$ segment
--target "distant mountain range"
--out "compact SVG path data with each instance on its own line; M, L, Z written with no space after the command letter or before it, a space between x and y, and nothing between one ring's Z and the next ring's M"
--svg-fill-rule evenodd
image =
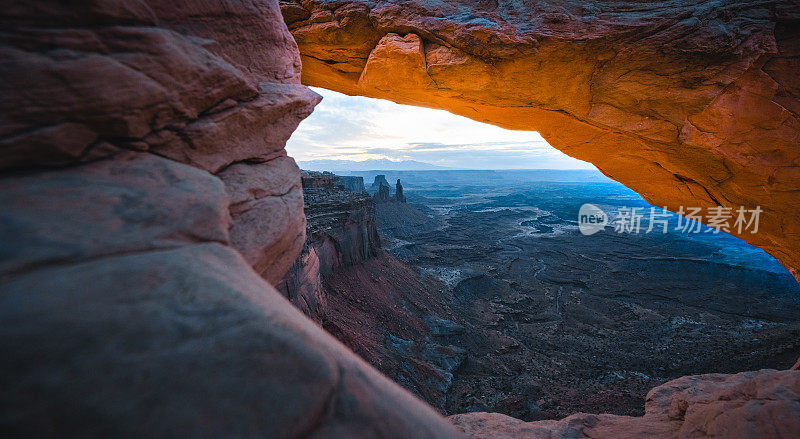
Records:
M394 161L386 159L372 159L361 161L340 160L320 159L322 160L300 161L297 162L299 167L304 170L321 171L360 171L383 170L403 171L420 170L447 170L453 168L449 168L412 160Z

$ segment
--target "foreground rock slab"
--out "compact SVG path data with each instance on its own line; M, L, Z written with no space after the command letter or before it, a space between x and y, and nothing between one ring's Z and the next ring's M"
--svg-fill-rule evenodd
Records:
M592 163L607 175L637 191L651 203L678 212L680 207L763 208L758 234L732 232L776 257L800 280L800 224L795 220L800 204L800 81L800 6L797 1L667 2L641 3L559 0L502 2L345 0L333 2L318 0L281 0L282 12L302 54L302 82L350 94L389 99L400 103L437 108L510 129L538 131L550 144L569 155Z
M647 397L644 417L608 415L576 414L558 421L526 422L497 413L469 413L452 416L450 420L471 438L531 438L694 438L713 437L736 438L795 438L800 432L800 371L762 370L731 375L715 374L682 377L657 387L650 391Z
M274 0L186 1L179 2L94 0L72 4L44 0L4 5L0 43L0 247L0 332L0 428L7 437L458 437L458 431L431 408L380 374L299 312L269 284L280 279L301 250L306 235L299 169L284 150L285 141L320 98L299 82L299 55Z
M282 21L276 2L263 0L239 0L227 3L191 1L177 3L157 1L124 2L97 0L71 5L42 0L9 5L0 21L6 31L0 38L0 114L0 171L17 172L45 166L53 168L106 159L126 151L146 152L225 176L226 190L236 198L230 213L231 244L242 252L259 273L272 283L279 281L303 246L304 232L299 170L284 149L286 140L321 98L300 83L297 48ZM234 176L258 174L267 174L271 177L248 181ZM96 237L96 246L104 243Z
M0 400L2 430L15 437L141 437L145 436L232 437L457 437L457 432L435 411L373 369L303 315L263 279L231 244L228 235L228 202L222 181L207 172L147 153L128 153L106 160L0 181L0 220L4 245L0 260L0 359L0 370L5 382Z

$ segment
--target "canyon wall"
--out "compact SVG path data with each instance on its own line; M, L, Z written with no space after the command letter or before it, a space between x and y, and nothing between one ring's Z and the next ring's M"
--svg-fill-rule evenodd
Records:
M145 153L205 170L221 179L230 198L230 242L265 279L277 283L303 245L304 229L299 170L282 148L299 122L309 114L320 98L299 83L299 59L291 36L274 22L281 17L274 4L259 2L235 2L227 6L195 2L125 2L97 0L75 7L57 2L30 2L6 6L1 23L8 31L2 38L0 151L0 168L7 172L47 167L60 168L106 159L125 151ZM230 26L236 26L240 33L230 33Z
M451 298L439 281L421 275L383 250L376 226L378 212L386 206L408 205L394 202L379 204L363 189L363 177L342 177L327 173L303 171L302 179L307 223L307 241L302 253L277 287L295 306L374 367L439 409L443 411L455 370L464 359L464 350L447 344L440 344L432 340L443 331L435 323L458 325L439 316L451 317L448 303ZM408 212L401 209L390 212L395 222L402 222ZM359 184L352 184L355 178Z
M552 145L571 156L591 162L604 173L640 193L648 202L677 212L681 206L706 208L719 205L731 208L735 220L737 208L762 208L758 233L732 228L731 232L774 255L800 280L800 224L795 217L800 205L800 32L800 5L797 1L673 2L583 2L567 0L500 2L466 1L281 0L281 11L301 51L303 83L350 94L390 99L399 103L444 109L479 121L517 130L536 130Z
M337 270L362 263L378 255L381 245L375 223L375 206L367 192L353 192L345 184L359 188L351 182L354 177L342 179L334 174L303 171L302 181L307 229L307 239L301 254L278 285L277 289L310 318L320 324L326 316L326 296L322 281ZM363 178L360 185L363 190Z
M301 251L305 237L300 171L283 149L286 139L320 99L299 82L299 53L274 0L235 0L223 2L94 0L83 2L30 1L4 4L0 42L0 304L0 372L3 376L0 427L9 437L167 437L455 437L458 432L435 411L373 369L303 315L269 284L279 281Z

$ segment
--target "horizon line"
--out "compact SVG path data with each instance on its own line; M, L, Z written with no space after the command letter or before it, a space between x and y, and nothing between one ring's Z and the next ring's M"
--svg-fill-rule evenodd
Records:
M399 172L412 171L429 171L433 172L450 171L532 171L539 170L562 171L591 171L602 172L597 169L575 168L490 168L481 169L473 168L446 168L442 169L368 169L364 170L354 169L326 169L322 171L341 171L362 172L385 171ZM317 171L313 169L306 169L300 168L301 170L312 171Z

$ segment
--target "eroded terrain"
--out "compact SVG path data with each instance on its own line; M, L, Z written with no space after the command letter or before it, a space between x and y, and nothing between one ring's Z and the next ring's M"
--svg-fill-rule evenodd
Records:
M525 420L560 417L579 411L594 413L642 414L645 393L653 387L681 375L715 372L735 372L765 368L785 369L792 365L799 349L800 325L795 321L800 309L800 289L786 270L765 253L727 235L711 233L706 227L700 234L678 233L671 222L668 234L648 233L630 234L615 233L611 227L593 236L582 236L576 226L578 206L589 201L608 208L623 206L649 206L631 191L597 174L532 172L515 172L502 175L442 172L388 173L389 182L402 177L410 205L377 204L377 222L385 249L421 273L439 281L439 294L449 315L428 317L432 343L454 347L461 355L453 355L452 382L447 384L445 401L429 400L449 414L476 411L502 412ZM407 374L399 373L392 377L404 384Z

